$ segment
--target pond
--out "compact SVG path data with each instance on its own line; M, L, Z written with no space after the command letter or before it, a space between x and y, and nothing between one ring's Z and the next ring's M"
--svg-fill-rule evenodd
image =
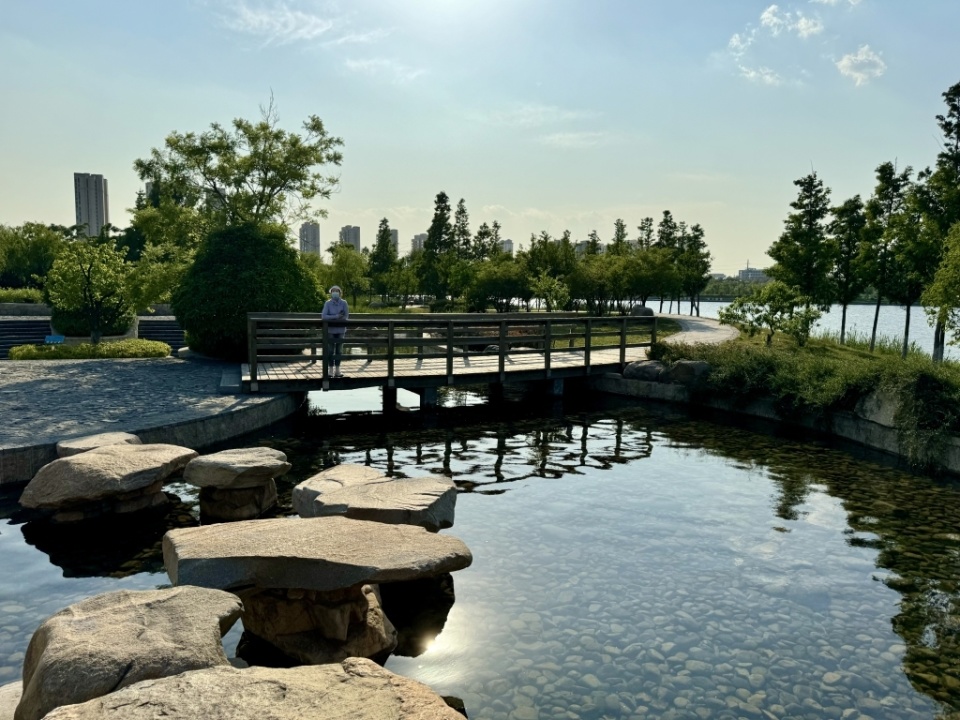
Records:
M768 434L723 420L696 419L668 407L631 407L615 401L568 402L559 413L526 399L492 409L471 393L459 393L428 427L412 412L404 430L385 430L376 414L355 419L309 416L255 440L287 452L295 467L279 489L286 504L293 484L336 462L364 462L399 477L449 472L461 487L454 533L472 548L475 564L453 575L456 598L442 631L418 657L390 657L386 667L463 698L471 718L526 720L553 718L928 718L960 708L960 616L958 608L960 486L910 474L863 453L851 454L815 439ZM158 543L163 527L195 523L196 496L186 485L170 485L184 501L154 526L104 527L83 537L56 535L23 521L8 497L0 527L0 683L17 678L28 639L39 621L69 603L105 590L164 586ZM240 629L224 638L232 656Z

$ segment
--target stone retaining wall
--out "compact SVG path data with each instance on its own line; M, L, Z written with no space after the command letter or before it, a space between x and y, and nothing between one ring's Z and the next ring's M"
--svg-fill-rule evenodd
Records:
M735 402L727 399L691 397L691 393L687 386L623 378L623 375L611 373L592 380L591 385L594 390L624 396L694 405L757 418L766 419L792 426L825 433L903 458L893 420L895 408L892 399L874 395L859 404L856 412L836 412L826 416L799 413L788 418L778 413L772 400L763 399L746 402ZM951 473L960 474L960 438L951 437L946 440L945 452L939 465Z

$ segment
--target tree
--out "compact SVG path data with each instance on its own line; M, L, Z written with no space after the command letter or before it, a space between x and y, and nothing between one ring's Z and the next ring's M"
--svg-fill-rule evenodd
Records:
M800 347L805 345L814 324L821 315L820 311L812 307L812 300L799 294L796 288L781 281L775 281L759 286L751 296L737 298L727 307L720 310L718 316L721 323L739 326L752 337L760 331L766 332L765 343L769 347L776 332L781 331L794 337Z
M79 241L66 246L58 256L47 277L45 292L54 309L80 315L88 325L92 344L98 344L106 329L133 320L134 310L128 292L127 284L130 268L122 252L103 244Z
M335 284L340 285L345 295L349 293L352 304L356 305L358 294L365 294L370 291L369 264L366 254L358 253L352 245L341 243L337 243L328 249L332 256L331 268L330 272Z
M644 217L638 227L638 233L637 244L638 248L644 250L649 248L653 245L655 236L654 225L654 221L652 217Z
M58 255L67 245L64 232L54 227L45 226L38 223L26 223L18 227L0 226L0 287L15 288L42 288L44 278L50 271Z
M452 226L450 220L451 213L448 196L442 191L435 197L435 207L433 219L427 233L427 237L424 243L422 262L422 279L424 292L433 295L439 299L445 298L448 292L447 279L444 270L444 261L451 253L453 246Z
M498 246L495 250L494 229L485 222L479 227L472 241L471 256L474 260L482 261L492 256L499 248ZM494 225L499 229L499 225L494 221Z
M957 221L948 234L944 254L932 282L925 291L921 299L929 318L953 335L950 344L955 345L960 344L960 221Z
M389 293L398 297L402 308L406 308L412 295L418 290L418 279L415 269L416 258L408 257L394 264L387 278Z
M585 255L599 255L602 251L602 244L596 230L592 230L588 235L588 239L585 250Z
M710 279L711 255L707 249L704 237L705 233L698 223L687 229L685 225L679 239L679 251L676 258L676 264L679 277L679 286L683 294L690 298L691 309L689 314L693 315L695 309L699 317L699 296L706 286Z
M469 224L469 215L465 205L465 200L461 198L458 203L455 213L452 229L452 248L458 258L463 259L469 258L472 254L472 239Z
M369 259L369 268L373 290L380 294L385 301L389 286L388 279L389 274L397 260L398 255L397 250L393 243L390 226L387 218L383 218L380 222L374 246Z
M625 255L629 250L628 238L626 224L623 220L618 218L615 221L614 235L607 252L617 255Z
M897 173L894 163L885 161L875 169L877 182L873 195L866 205L865 212L867 221L864 232L863 257L867 279L877 292L877 302L875 308L870 345L870 352L874 352L880 308L883 299L891 296L895 269L892 264L892 252L891 243L894 236L888 231L893 218L903 211L906 200L906 195L911 183L912 168L908 167L901 173Z
M531 296L530 284L522 261L507 254L501 254L494 258L480 264L466 293L468 303L473 310L483 312L489 304L493 305L497 312L510 312L514 298L525 299Z
M198 210L213 220L216 226L274 223L287 227L292 221L313 219L327 215L323 209L309 207L314 198L328 199L338 182L337 176L321 174L319 169L328 164L340 165L342 140L329 135L319 117L311 114L303 124L303 134L288 132L279 127L279 121L272 99L257 122L236 118L229 129L214 122L208 131L199 134L174 132L167 136L163 148L153 148L148 158L135 160L134 167L142 181L150 181L160 194L160 203L166 198L181 206Z
M624 269L624 273L628 297L639 300L641 304L645 306L648 298L654 295L662 297L671 296L679 291L680 279L670 251L664 248L648 247L628 256Z
M828 231L834 245L834 264L831 274L836 300L842 307L840 338L840 344L845 344L846 319L848 306L863 292L867 283L863 257L861 251L866 223L864 207L861 197L857 195L831 210L832 219L828 226Z
M565 283L560 280L545 273L541 273L531 284L531 290L534 297L544 302L547 312L552 312L561 309L566 306L570 299L570 293Z
M830 191L817 176L816 171L793 182L799 189L798 198L789 205L796 211L789 214L781 237L771 245L768 254L776 263L767 271L771 277L797 289L807 302L827 310L832 300L832 290L829 275L834 262L833 246L826 233L826 220L830 211L829 200Z

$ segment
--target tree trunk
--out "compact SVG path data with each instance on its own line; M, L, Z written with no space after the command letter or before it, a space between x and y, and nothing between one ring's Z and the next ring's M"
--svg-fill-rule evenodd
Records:
M840 342L841 346L845 344L845 330L846 326L847 310L848 306L845 302L842 306L842 317L841 321Z
M659 313L662 314L663 310L663 297L661 296L659 300Z
M878 320L881 304L881 297L879 293L878 294L877 302L875 310L875 314L872 327L872 331L869 349L870 353L874 353L877 331Z
M906 312L905 325L901 358L906 360L909 344L909 338L911 314L911 304L906 304Z
M934 335L934 343L932 359L935 363L939 363L943 361L945 349L945 322L939 318L935 324Z

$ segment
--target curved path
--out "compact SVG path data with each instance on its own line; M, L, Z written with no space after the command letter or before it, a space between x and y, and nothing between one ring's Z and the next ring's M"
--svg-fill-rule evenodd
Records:
M715 319L676 314L668 314L660 313L658 317L675 321L681 325L682 332L664 338L664 342L679 344L693 344L698 343L717 344L738 338L740 333L735 327L721 324Z
M233 390L239 393L239 375L236 364L163 358L130 360L0 361L0 486L28 481L42 465L55 458L55 445L59 440L103 432L124 431L138 434L146 442L169 442L198 449L271 424L294 412L303 399L298 395L254 395L226 394ZM236 374L235 385L228 386L222 380Z

